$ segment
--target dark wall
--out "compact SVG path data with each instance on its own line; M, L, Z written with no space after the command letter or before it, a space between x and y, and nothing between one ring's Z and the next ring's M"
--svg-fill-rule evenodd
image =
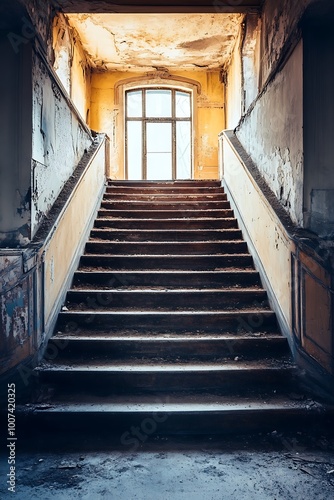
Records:
M308 15L303 27L304 59L304 151L305 158L304 189L304 200L305 226L321 236L326 237L334 236L334 34L333 27L334 15L329 11L316 14L312 10L312 16Z
M11 247L23 246L29 242L30 238L31 163L32 135L32 51L29 37L25 36L26 30L24 13L14 0L2 14L0 37L0 53L2 66L0 82L0 146L1 150L0 161L0 247ZM6 3L1 5L1 11L6 7Z

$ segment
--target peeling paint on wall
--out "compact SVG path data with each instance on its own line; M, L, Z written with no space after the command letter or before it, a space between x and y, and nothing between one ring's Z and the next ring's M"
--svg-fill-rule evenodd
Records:
M31 336L30 320L31 316L31 297L33 293L32 282L32 278L30 274L24 275L23 270L22 254L15 255L0 255L0 328L1 340L0 371L4 371L14 365L20 360L30 355L32 351L33 343Z
M291 0L275 0L275 2L266 1L262 17L263 17L262 47L261 64L262 84L264 84L273 68L277 63L282 54L283 47L293 32L297 29L301 17L308 5L314 2L314 0L300 0L297 2L291 2Z
M303 103L302 42L300 42L283 69L277 75L275 80L267 87L266 91L256 103L251 113L245 116L237 130L237 136L256 164L268 185L296 224L303 226Z
M54 62L53 66L61 82L84 120L87 120L88 110L90 109L91 67L76 29L69 25L67 17L60 13L54 18L53 27L53 42Z
M35 53L33 68L33 86L34 90L33 101L33 186L32 225L34 234L44 215L49 211L65 183L73 172L84 152L91 145L92 140L70 108L66 100L53 81L41 59Z

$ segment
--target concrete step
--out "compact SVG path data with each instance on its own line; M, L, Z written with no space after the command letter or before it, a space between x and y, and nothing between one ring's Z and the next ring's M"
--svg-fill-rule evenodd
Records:
M231 435L251 434L260 432L264 434L275 431L279 433L286 431L307 431L315 425L324 429L330 428L334 413L333 408L326 408L320 405L313 407L310 400L296 401L281 395L268 394L264 397L253 396L245 397L230 397L206 391L195 395L186 393L168 395L164 394L142 395L134 396L120 395L109 398L82 398L77 401L62 399L49 403L34 404L19 408L18 435L21 443L34 429L45 436L58 434L57 443L67 441L74 434L76 447L78 436L82 436L82 442L89 446L95 446L103 434L104 446L109 446L109 439L116 439L116 443L121 443L125 451L136 451L153 435Z
M154 230L116 229L108 228L106 229L92 229L90 236L90 241L97 239L111 241L147 242L176 241L214 241L237 240L242 240L242 234L240 230L235 228L229 229L194 230L189 229L177 230Z
M108 270L140 270L144 269L155 270L181 270L185 269L194 270L222 270L232 268L252 268L253 264L253 260L250 254L191 255L135 255L95 254L87 255L81 256L80 263L81 266L88 267L98 270L101 268Z
M277 332L277 321L274 312L265 308L245 308L241 306L235 310L199 311L170 311L144 310L117 310L110 312L97 310L94 303L91 308L83 311L63 311L59 313L56 331L71 332L78 332L85 331L89 328L98 331L116 332L120 329L139 332L157 332L164 333L171 330L177 332L185 332L193 330L198 333L208 332L212 333L221 332Z
M98 213L98 217L109 218L114 218L118 219L121 218L129 219L127 218L144 219L187 219L224 218L233 218L233 209L211 210L182 210L181 208L177 210L135 210L108 210L101 208Z
M245 241L241 240L205 242L184 242L177 241L172 242L168 241L150 242L122 242L116 241L112 242L100 241L90 241L86 243L85 252L87 254L134 255L198 255L205 255L210 254L213 256L217 254L242 254L247 253L247 245Z
M147 202L172 202L178 203L211 202L215 201L218 202L227 200L227 194L222 190L218 192L210 193L191 193L178 193L180 192L169 194L168 192L144 193L140 190L135 190L131 193L127 193L117 190L110 193L107 187L103 200L106 201L117 201L136 202L140 201Z
M138 193L139 190L141 194L167 194L171 195L178 194L203 194L207 195L214 194L219 194L224 192L224 190L221 186L217 186L209 187L201 185L189 186L178 185L172 184L155 184L151 183L153 184L149 186L143 186L139 188L136 186L122 185L124 186L110 186L108 185L106 190L108 194L119 193L127 194Z
M221 187L221 181L213 179L214 180L168 180L162 181L140 180L109 180L107 185L110 187L135 187L140 189L142 187L192 187Z
M100 271L86 271L81 267L74 275L73 286L83 288L98 288L98 287L114 289L124 288L161 287L199 288L226 287L235 287L260 286L260 280L258 272L251 269L247 270L213 271L171 271L173 270L157 271L144 269L137 271L110 271L106 270Z
M192 391L219 390L219 393L232 396L236 394L241 395L256 391L260 392L274 389L281 392L297 374L296 368L287 362L279 361L271 359L265 360L231 362L222 360L218 362L198 361L175 361L142 359L127 361L89 361L73 358L70 364L61 364L61 360L57 357L52 364L45 363L37 368L40 383L49 385L52 389L55 397L62 394L73 394L80 393L93 396L126 393L134 394L138 391L147 392L164 392L192 390Z
M206 230L215 229L224 229L237 228L237 221L234 217L220 218L192 218L184 219L180 218L168 219L156 219L148 218L144 219L124 218L114 218L98 217L95 222L95 228L109 228L126 230L124 229L145 230L178 230L187 229L191 230L202 229Z
M202 210L217 210L230 209L230 203L227 201L201 201L195 200L191 201L187 200L179 201L175 202L170 200L170 202L158 200L154 201L134 200L124 200L120 201L106 200L101 202L101 207L106 210L138 210L136 211L145 210L177 211Z
M260 289L227 289L223 290L219 289L209 290L190 289L168 290L148 290L150 289L132 290L81 290L77 289L68 291L66 299L66 305L69 310L82 310L91 308L93 304L96 311L123 309L157 309L161 311L177 310L218 310L223 309L227 310L236 308L242 304L242 307L268 307L267 292Z
M62 362L75 358L82 359L88 356L90 360L131 360L137 357L175 359L173 360L187 359L208 360L218 358L253 360L263 357L280 357L289 355L288 340L278 333L256 335L246 334L224 334L218 335L210 334L202 335L174 333L163 335L158 333L150 335L146 334L129 335L128 333L117 332L117 334L99 334L93 331L88 331L78 334L56 334L49 340L49 353L58 352L57 358Z

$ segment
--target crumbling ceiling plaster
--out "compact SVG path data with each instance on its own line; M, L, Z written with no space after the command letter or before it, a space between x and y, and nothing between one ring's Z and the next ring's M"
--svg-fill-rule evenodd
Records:
M94 68L98 70L121 71L148 71L158 67L165 67L171 70L215 70L224 66L231 55L243 16L243 14L93 14L69 14L68 18L70 25L76 29Z

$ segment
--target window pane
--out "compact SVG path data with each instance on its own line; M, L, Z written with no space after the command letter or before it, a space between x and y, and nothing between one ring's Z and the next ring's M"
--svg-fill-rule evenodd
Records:
M147 153L147 180L168 180L172 179L172 153Z
M142 117L142 91L131 91L127 92L127 116L130 117Z
M176 94L176 117L179 118L189 118L191 115L191 102L190 95L189 93L177 91Z
M176 179L191 179L191 123L187 121L183 122L176 122Z
M170 90L146 90L146 117L172 117L172 94Z
M147 137L147 152L162 153L172 153L172 123L147 123L147 127L146 131Z
M142 180L142 121L129 121L127 124L127 169L128 179L135 180Z
M147 179L152 180L165 180L172 179L172 123L147 123Z

